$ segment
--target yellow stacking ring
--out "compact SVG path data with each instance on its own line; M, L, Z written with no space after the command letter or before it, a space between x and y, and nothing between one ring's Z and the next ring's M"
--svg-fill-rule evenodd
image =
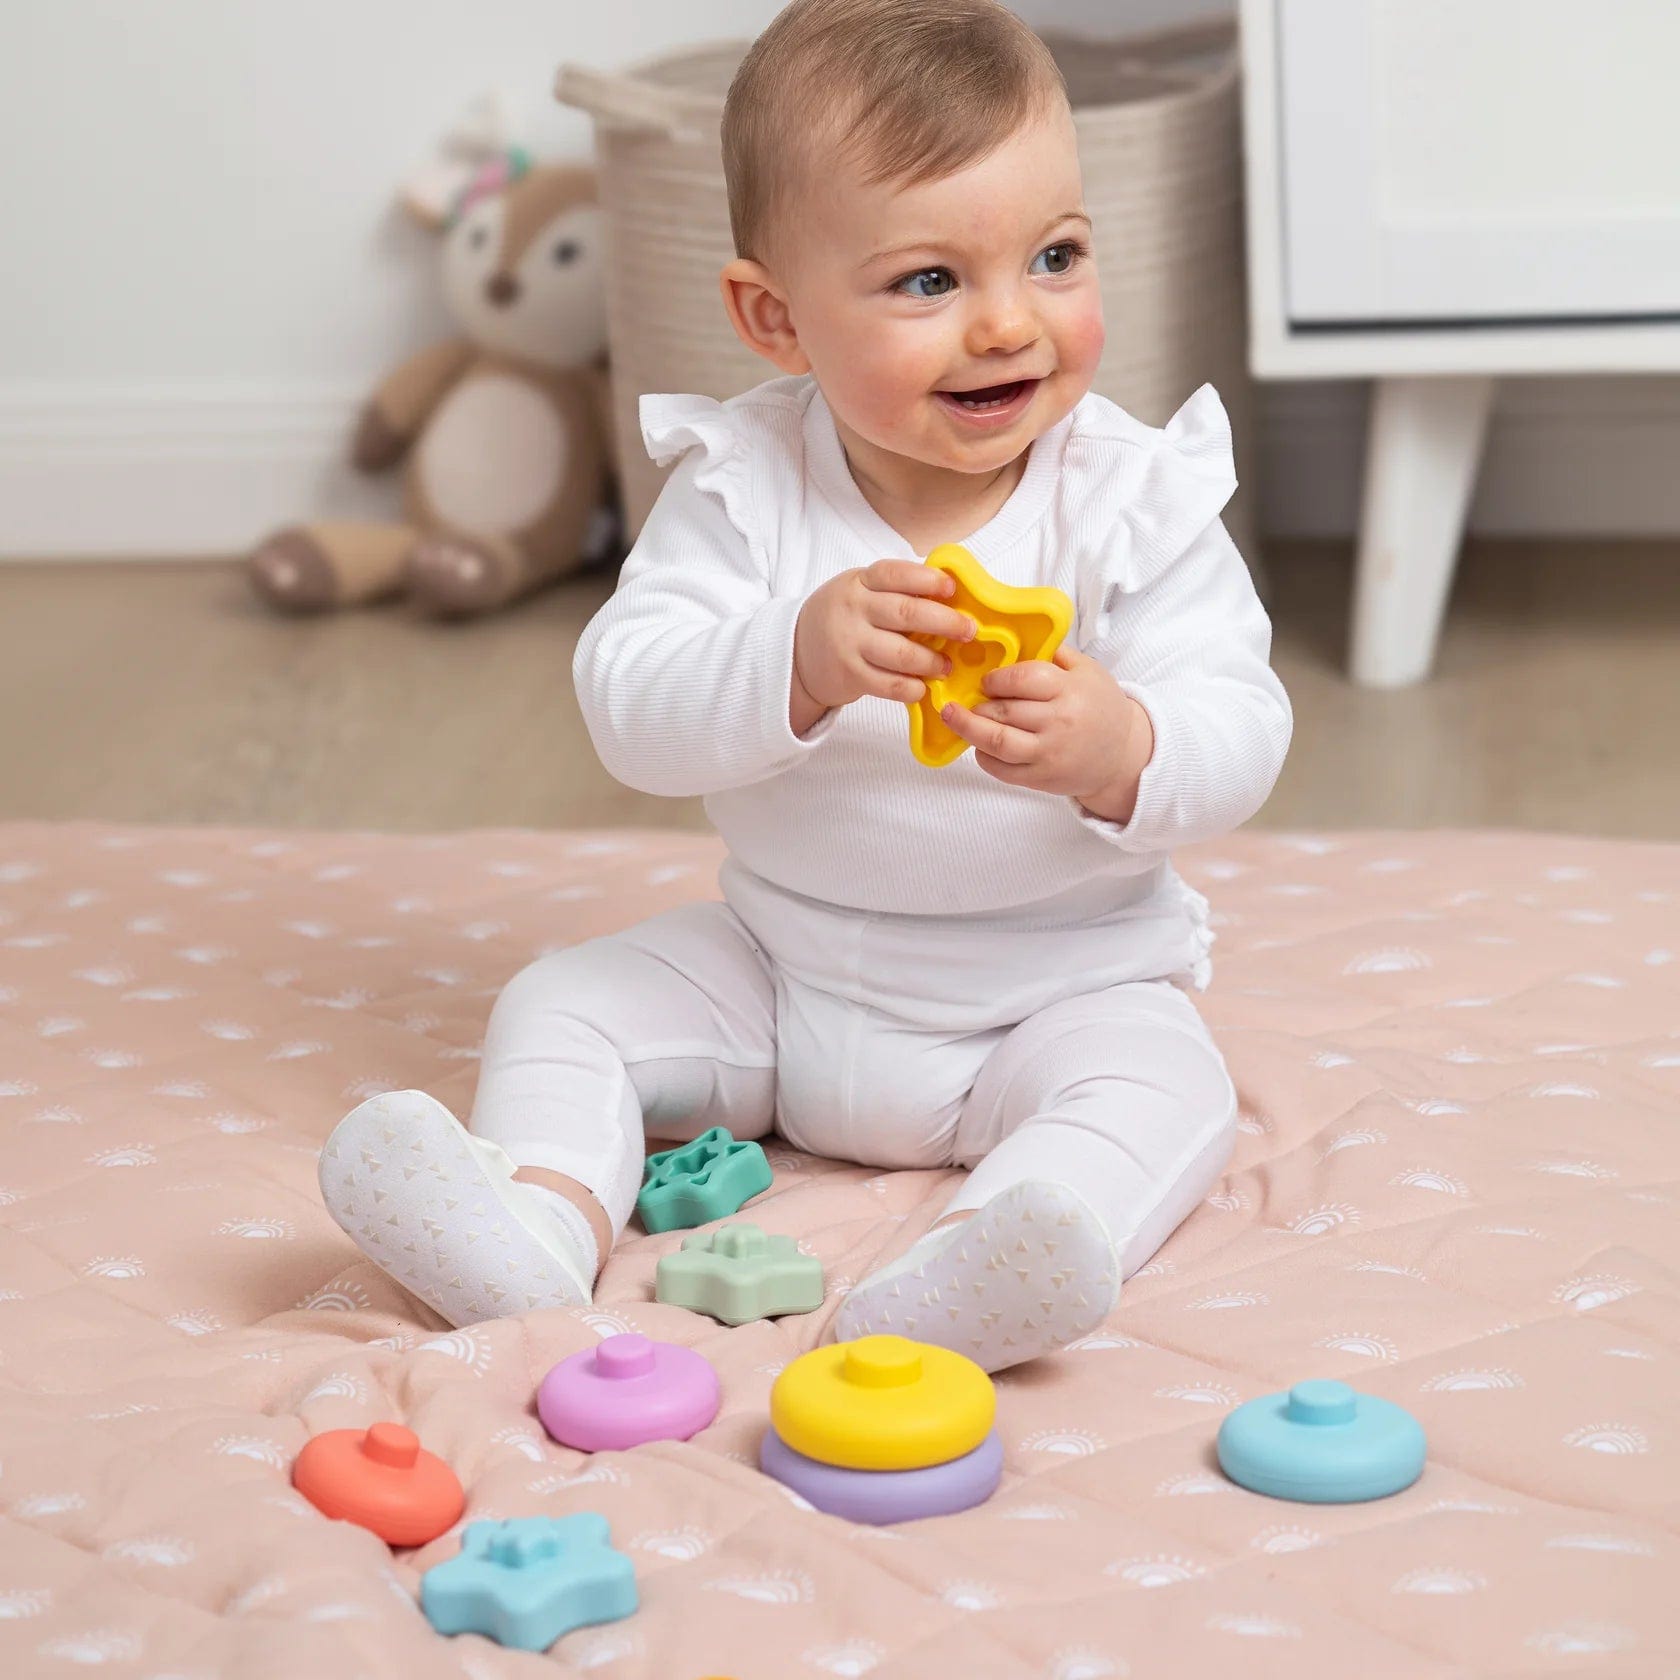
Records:
M791 1362L776 1380L770 1396L770 1418L776 1434L794 1451L828 1465L858 1470L910 1470L949 1462L978 1448L992 1429L996 1406L994 1384L979 1366L959 1353L894 1335L871 1335L846 1343L820 1347Z

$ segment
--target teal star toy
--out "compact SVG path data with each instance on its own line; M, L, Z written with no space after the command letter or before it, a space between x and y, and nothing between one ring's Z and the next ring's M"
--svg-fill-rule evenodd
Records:
M611 1546L608 1523L597 1513L583 1512L559 1518L539 1517L474 1522L464 1529L460 1554L426 1571L421 1582L421 1608L437 1632L448 1635L473 1631L507 1647L540 1652L577 1627L622 1619L637 1610L638 1598L632 1562Z
M650 1234L696 1226L734 1214L748 1200L771 1186L773 1176L761 1146L754 1141L736 1141L727 1129L715 1126L688 1144L650 1156L646 1159L643 1185L636 1202L644 1227Z
M792 1237L767 1234L753 1224L734 1224L709 1232L696 1232L685 1238L679 1250L661 1257L656 1268L655 1299L704 1313L728 1325L816 1310L825 1298L821 1261L801 1253Z

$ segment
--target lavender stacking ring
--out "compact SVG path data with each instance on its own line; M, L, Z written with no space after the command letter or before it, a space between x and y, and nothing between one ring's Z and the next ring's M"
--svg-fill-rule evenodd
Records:
M544 1377L537 1394L537 1414L552 1437L562 1444L588 1452L625 1449L660 1439L687 1439L714 1421L722 1399L717 1373L701 1354L680 1345L653 1341L635 1332L606 1337L596 1346L559 1362Z
M827 1465L794 1451L770 1428L762 1438L760 1469L793 1490L819 1510L859 1523L882 1525L954 1513L980 1504L995 1491L1001 1478L1003 1451L1000 1438L994 1429L977 1448L957 1458L935 1466L899 1471L856 1470Z

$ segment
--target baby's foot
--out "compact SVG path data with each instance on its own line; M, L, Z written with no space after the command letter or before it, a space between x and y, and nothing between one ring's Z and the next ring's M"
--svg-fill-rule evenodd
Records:
M864 1278L845 1298L836 1316L836 1338L843 1341L874 1333L895 1333L962 1352L989 1372L1023 1362L1060 1347L1100 1325L1118 1300L1121 1273L1115 1251L1097 1216L1070 1187L1050 1181L1022 1181L995 1196L967 1220L929 1233L901 1259Z
M408 1089L368 1099L346 1116L331 1133L319 1161L319 1182L327 1209L370 1259L456 1327L538 1308L588 1305L591 1296L595 1260L551 1208L554 1198L513 1180L514 1164L500 1147L468 1132L444 1106L425 1093Z

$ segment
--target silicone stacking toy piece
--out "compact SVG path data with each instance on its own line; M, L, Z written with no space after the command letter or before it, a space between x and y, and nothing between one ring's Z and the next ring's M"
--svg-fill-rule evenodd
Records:
M653 1341L635 1332L612 1336L552 1367L537 1392L537 1414L552 1437L562 1444L587 1452L625 1449L656 1440L689 1438L714 1420L722 1398L716 1371L702 1355L679 1345Z
M1226 1418L1218 1434L1217 1449L1221 1467L1232 1480L1257 1492L1296 1501L1316 1503L1351 1503L1386 1497L1411 1485L1423 1471L1426 1447L1423 1430L1413 1415L1389 1401L1359 1393L1338 1380L1310 1380L1243 1405Z
M714 1127L683 1147L648 1156L636 1205L646 1231L656 1233L700 1225L734 1214L747 1200L770 1187L773 1175L759 1143L735 1140L726 1128Z
M996 1401L992 1382L977 1364L950 1350L883 1333L815 1349L791 1362L775 1381L770 1398L770 1419L777 1436L796 1452L827 1465L870 1471L916 1470L957 1459L979 1448L993 1427Z
M993 1429L976 1449L948 1462L916 1469L893 1471L863 1471L827 1465L792 1450L773 1429L765 1431L760 1450L760 1469L796 1492L819 1510L859 1523L882 1525L960 1512L983 1502L995 1491L1001 1478L1003 1451L1000 1437Z
M754 1224L726 1225L714 1232L697 1232L685 1238L679 1251L661 1257L656 1268L655 1294L658 1301L702 1312L729 1325L814 1310L824 1301L824 1284L820 1260L800 1253L792 1237L767 1234Z
M435 1630L442 1634L479 1633L511 1648L540 1652L576 1627L623 1619L639 1607L634 1571L630 1560L611 1546L608 1523L597 1513L583 1512L559 1518L537 1517L471 1523L464 1531L460 1554L426 1571L421 1582L421 1607Z
M971 709L986 699L981 682L990 671L1026 660L1050 660L1073 625L1073 604L1062 591L1052 588L1011 586L992 578L963 546L945 543L930 551L925 564L948 573L956 583L955 593L945 604L975 620L976 634L972 642L960 643L925 634L911 638L947 655L953 664L949 676L926 679L924 699L909 704L911 752L929 767L948 766L968 750L969 743L949 729L939 716L944 706L953 701Z
M293 1465L293 1482L298 1491L328 1517L349 1521L368 1529L394 1547L418 1547L439 1536L458 1520L466 1503L460 1480L444 1461L421 1448L417 1435L399 1424L380 1421L366 1430L343 1429L324 1432L307 1442Z

